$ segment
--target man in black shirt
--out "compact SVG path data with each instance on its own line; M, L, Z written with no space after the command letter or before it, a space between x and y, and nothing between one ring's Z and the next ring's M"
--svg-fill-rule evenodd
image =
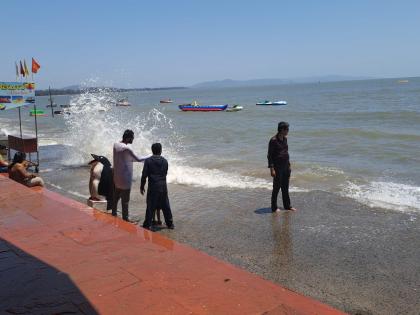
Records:
M268 158L268 166L270 169L271 175L273 178L273 188L271 200L271 206L272 212L279 212L280 210L277 205L277 199L279 191L281 188L283 204L285 210L296 210L295 208L291 207L289 193L289 183L291 171L289 157L287 139L289 128L289 124L286 122L280 122L278 125L278 133L270 139L267 158Z
M158 209L162 209L166 224L169 229L173 229L174 227L171 210L169 202L166 178L168 167L168 163L166 159L161 156L162 148L161 143L154 143L152 146L152 151L153 155L145 160L142 173L140 191L143 196L145 190L144 188L148 177L149 179L147 194L147 206L145 219L142 226L147 229L151 228L154 210Z

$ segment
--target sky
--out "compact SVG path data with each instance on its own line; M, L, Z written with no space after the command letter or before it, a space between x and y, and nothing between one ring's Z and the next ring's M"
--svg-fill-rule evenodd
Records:
M90 0L54 1L39 0L35 1L2 1L0 5L2 13L2 48L0 52L0 81L15 81L15 61L26 59L28 67L32 56L42 65L35 78L38 88L60 88L76 84L101 85L128 88L178 86L188 86L205 81L229 79L242 80L270 78L293 78L330 75L363 76L379 78L420 76L420 1L360 0L345 1L263 0L223 0L202 0L104 1Z

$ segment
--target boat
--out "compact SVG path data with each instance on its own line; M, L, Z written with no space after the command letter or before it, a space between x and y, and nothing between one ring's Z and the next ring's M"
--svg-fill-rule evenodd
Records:
M116 106L131 106L131 103L128 102L128 99L119 99L118 101L117 99Z
M63 104L59 106L62 108L69 108L72 106L68 104Z
M48 108L54 107L52 108L54 108L58 106L56 103L52 103L54 104L49 104L45 106Z
M287 105L287 102L285 101L272 101L264 100L266 101L256 103L256 105Z
M235 104L237 105L233 105L233 107L228 107L226 110L226 112L234 112L241 111L243 108L244 107L239 105Z
M177 106L183 111L200 111L204 112L213 111L225 111L228 106L228 104L222 105L200 105L195 101L190 104L185 104Z
M54 113L56 115L61 115L65 114L70 115L71 113L70 111L66 110L55 110Z
M160 103L165 104L169 103L173 103L174 102L170 99L164 99L160 100Z
M409 80L403 79L405 80L398 80L398 83L401 83L399 84L404 83L409 83Z
M29 113L30 116L47 116L47 114L45 114L43 110L31 110Z

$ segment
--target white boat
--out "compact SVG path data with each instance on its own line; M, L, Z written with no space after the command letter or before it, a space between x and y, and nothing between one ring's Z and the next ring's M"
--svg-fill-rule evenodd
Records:
M116 102L116 106L131 106L131 103L128 102L128 99L121 99Z
M266 101L256 103L256 105L287 105L287 102L285 101L272 101L264 100Z
M241 111L243 108L243 106L237 105L233 105L233 107L228 107L226 110L226 112L234 112Z

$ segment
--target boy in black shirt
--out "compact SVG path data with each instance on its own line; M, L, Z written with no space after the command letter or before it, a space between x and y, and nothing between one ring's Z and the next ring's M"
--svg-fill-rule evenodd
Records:
M154 210L158 209L162 209L166 225L169 229L173 229L174 227L171 210L169 202L166 178L168 167L168 163L166 159L161 156L162 148L161 143L155 143L151 146L153 155L145 160L141 180L140 192L143 196L145 190L144 188L148 177L149 179L147 194L147 206L145 219L142 226L147 229L151 228L153 218Z

